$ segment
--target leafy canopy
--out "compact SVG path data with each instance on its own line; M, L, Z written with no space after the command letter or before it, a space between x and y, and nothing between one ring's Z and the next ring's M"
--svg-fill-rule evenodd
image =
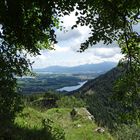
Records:
M81 44L81 51L83 51L89 47L92 46L100 41L102 41L106 44L110 43L114 41L118 41L127 62L128 62L127 73L129 73L125 75L131 74L127 81L134 81L132 85L130 85L131 90L127 91L123 91L123 94L128 95L130 92L132 97L133 97L139 93L138 87L140 66L139 63L140 59L140 38L139 33L133 30L133 24L138 24L140 16L140 1L136 0L93 0L37 0L0 0L0 24L1 28L0 35L0 100L4 101L0 103L0 115L3 116L4 110L6 108L9 110L13 109L15 112L18 105L14 102L9 102L10 100L12 101L16 100L16 82L15 75L19 75L21 76L27 73L29 68L31 64L26 57L28 53L35 55L39 54L40 50L44 48L50 49L50 46L56 42L55 28L59 28L59 17L61 17L68 14L76 9L75 14L78 18L76 24L73 28L79 24L83 26L86 25L90 27L91 31L90 36L87 41ZM9 93L11 93L11 98L9 98ZM4 117L0 117L1 122Z

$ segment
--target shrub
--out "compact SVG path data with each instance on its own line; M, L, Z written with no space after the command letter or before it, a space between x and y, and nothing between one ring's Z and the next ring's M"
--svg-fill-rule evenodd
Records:
M65 134L63 129L59 126L56 125L56 123L54 127L54 122L49 119L45 119L41 122L43 123L44 131L48 134L47 138L50 140L65 140Z
M140 126L139 126L135 124L131 125L123 125L119 126L117 132L116 130L115 134L118 140L140 140Z
M85 106L85 102L81 99L77 98L73 96L65 96L63 97L59 100L58 100L56 104L59 106L57 107L64 107L68 108L79 107L84 107Z

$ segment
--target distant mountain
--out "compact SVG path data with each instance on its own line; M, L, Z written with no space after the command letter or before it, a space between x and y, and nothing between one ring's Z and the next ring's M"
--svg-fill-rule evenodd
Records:
M52 66L41 69L36 69L33 71L37 72L41 72L56 73L103 73L109 70L117 65L117 63L111 62L102 62L104 63L92 64L88 64L71 67L59 66Z

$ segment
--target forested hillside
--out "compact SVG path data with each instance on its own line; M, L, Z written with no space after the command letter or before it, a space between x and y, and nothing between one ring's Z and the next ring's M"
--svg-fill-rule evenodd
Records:
M117 112L115 114L116 103L113 102L113 92L116 81L121 75L122 73L122 69L117 67L115 68L114 68L108 72L92 80L90 80L82 87L79 90L75 91L75 94L86 100L88 107L89 111L95 116L95 119L99 125L107 126L108 127L112 129L114 127L114 121L116 121L117 117L115 116Z
M77 92L78 92L82 95L80 96L84 96L84 95L89 93L91 94L90 90L91 91L93 92L91 93L95 92L101 94L105 94L103 95L107 94L112 93L112 89L114 84L117 79L121 75L123 70L121 68L115 67L117 68L114 68L106 73L101 75L98 77L92 80L89 80L86 84L76 91Z
M108 127L111 131L114 131L116 128L121 126L122 128L122 125L126 125L124 129L126 130L123 130L123 127L121 131L123 131L127 133L132 134L132 132L128 132L129 130L129 126L133 131L137 128L133 128L134 123L135 122L131 121L131 116L133 120L133 116L134 115L130 114L131 108L131 106L125 106L125 103L127 102L122 102L118 100L116 92L117 82L123 75L125 70L119 67L115 67L117 68L114 68L108 72L100 76L95 79L89 81L82 87L78 90L74 92L79 98L79 96L82 98L87 101L86 102L88 107L88 109L92 115L94 115L96 121L98 125L104 126ZM139 103L137 102L135 102L136 107L139 107ZM121 96L121 94L119 98L123 98ZM140 129L136 130L137 131Z

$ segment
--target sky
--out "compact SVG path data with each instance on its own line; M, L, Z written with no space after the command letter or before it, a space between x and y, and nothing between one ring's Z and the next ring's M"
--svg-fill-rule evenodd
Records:
M88 27L84 26L79 26L73 30L71 30L71 26L75 24L76 18L74 15L74 13L73 13L69 16L67 16L63 17L63 26L66 27L67 32L65 31L56 30L56 33L58 42L55 46L55 50L43 50L41 51L41 55L39 55L35 57L30 57L31 61L34 61L33 68L44 68L50 66L58 65L59 66L68 66L68 67L86 64L92 64L104 62L115 62L117 63L122 57L122 55L120 49L116 43L111 44L107 46L102 43L101 42L96 45L91 47L84 52L82 53L78 52L81 43L83 42L88 38L90 30Z

